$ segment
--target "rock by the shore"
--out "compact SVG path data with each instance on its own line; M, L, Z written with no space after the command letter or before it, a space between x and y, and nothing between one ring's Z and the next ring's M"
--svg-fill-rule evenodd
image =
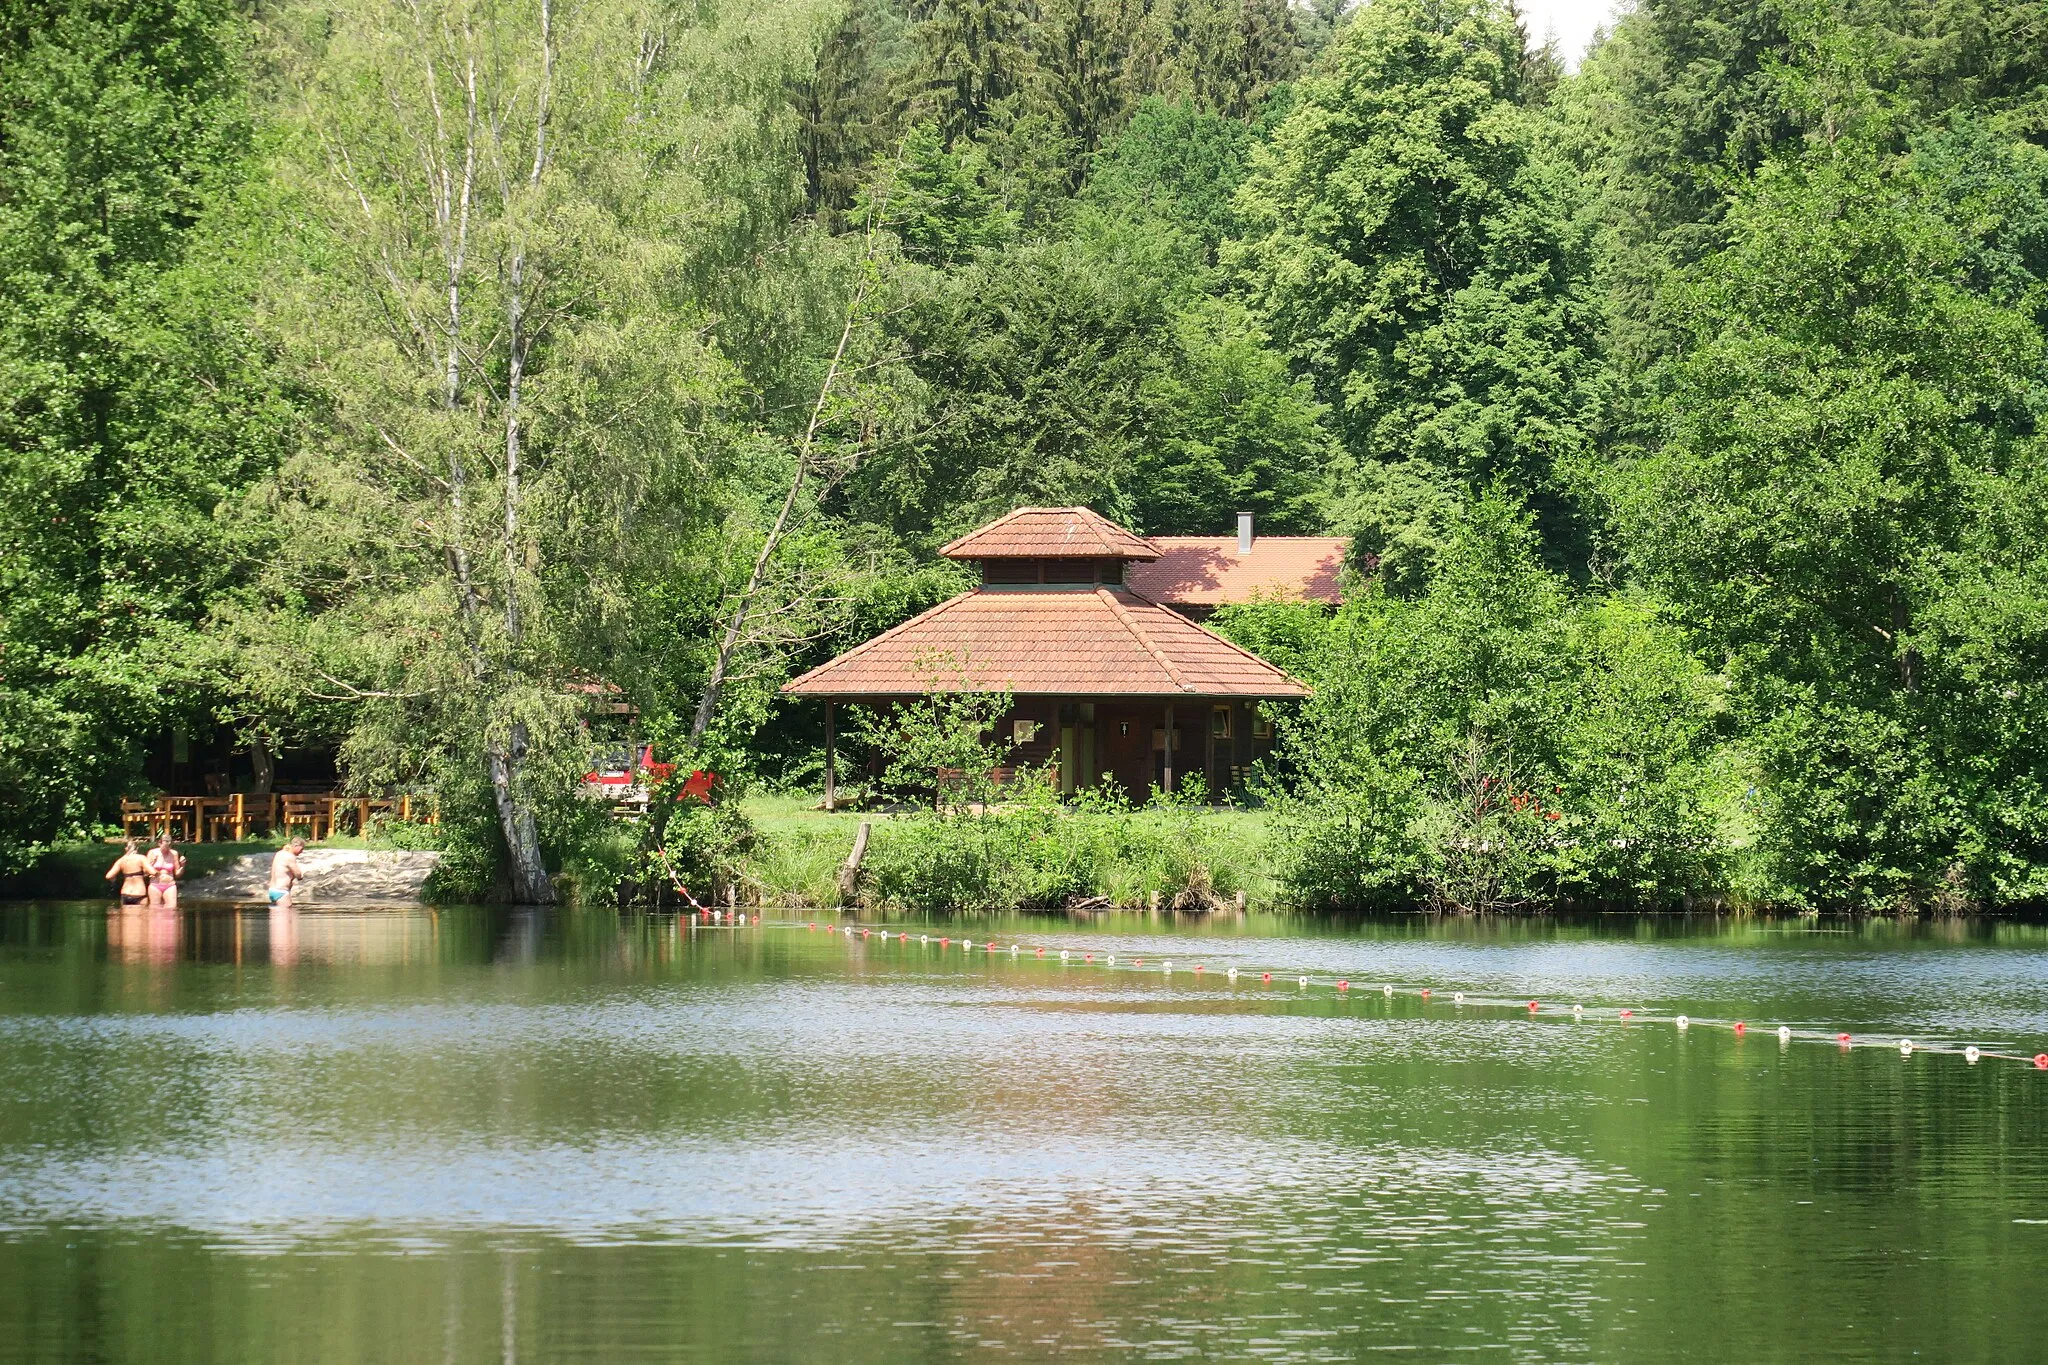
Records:
M299 856L304 878L292 901L299 907L420 902L425 883L442 857L439 852L309 848ZM267 852L242 856L215 873L187 884L181 891L182 900L240 902L264 900L272 854Z

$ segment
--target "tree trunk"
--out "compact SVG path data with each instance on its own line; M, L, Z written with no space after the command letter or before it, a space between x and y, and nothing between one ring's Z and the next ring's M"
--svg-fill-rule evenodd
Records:
M518 572L522 531L522 466L523 380L531 338L525 328L529 286L524 242L515 240L510 255L506 292L507 370L503 488L502 554L504 579L503 623L509 652L507 683L516 683L517 657L524 643ZM511 723L506 745L488 745L487 758L500 825L510 859L515 902L543 905L555 903L555 888L545 868L535 814L524 783L530 736L523 720ZM547 134L553 75L551 4L542 0L540 14L543 70L532 163L524 185L529 192L537 189L548 164ZM514 190L505 189L509 217Z
M514 901L521 904L546 905L555 903L555 890L542 860L534 812L520 791L527 756L528 734L524 722L513 722L506 743L487 746L489 768L497 812L511 862Z
M251 736L250 751L252 770L252 790L254 794L267 795L272 791L275 779L275 762L274 757L264 737L258 733Z
M868 296L869 282L864 278L849 302L841 334L817 394L803 435L797 447L795 466L790 487L759 552L722 637L720 647L693 720L688 740L694 747L710 726L736 650L741 646L752 607L765 582L769 567L789 524L814 457L819 431ZM873 265L875 237L870 229L865 264Z

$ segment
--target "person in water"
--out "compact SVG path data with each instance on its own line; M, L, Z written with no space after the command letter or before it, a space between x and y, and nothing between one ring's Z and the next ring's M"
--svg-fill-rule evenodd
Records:
M147 859L151 874L149 897L151 909L177 910L178 900L177 881L184 870L187 861L172 845L169 832L162 832Z
M292 893L303 880L303 871L298 859L305 846L305 838L296 836L274 855L271 866L267 898L272 907L290 910Z
M119 902L125 909L143 906L149 898L149 884L152 871L150 862L138 853L137 840L129 839L125 841L124 851L109 868L105 875L107 880L116 883Z

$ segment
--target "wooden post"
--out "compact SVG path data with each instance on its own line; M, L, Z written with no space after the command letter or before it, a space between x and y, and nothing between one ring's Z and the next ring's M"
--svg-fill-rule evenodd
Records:
M825 779L824 808L828 811L836 810L836 763L834 727L835 703L827 699L825 706Z
M1171 793L1174 789L1174 760L1175 718L1173 705L1169 702L1164 709L1164 757L1162 790Z
M857 883L858 874L866 852L871 832L871 823L863 820L858 827L855 841L848 857L840 869L837 879L841 902L848 903L852 900Z
M235 839L238 843L246 837L247 825L244 794L238 792L232 796L232 825Z
M1213 701L1204 707L1205 783L1208 788L1207 796L1210 803L1214 805L1217 799L1216 744L1214 714L1215 707Z

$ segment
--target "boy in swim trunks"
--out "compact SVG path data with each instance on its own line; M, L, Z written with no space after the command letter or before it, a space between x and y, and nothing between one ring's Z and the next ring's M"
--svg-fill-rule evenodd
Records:
M303 872L297 857L305 848L304 837L295 837L272 858L267 897L271 906L290 910L292 893L303 878Z
M105 874L106 879L112 882L118 881L118 899L123 908L135 908L146 904L149 892L150 864L137 852L137 841L128 838L125 842L124 853L118 857Z
M157 909L176 910L178 901L177 880L185 868L186 859L172 846L169 833L160 834L157 844L146 859L151 872L149 896L151 908Z

